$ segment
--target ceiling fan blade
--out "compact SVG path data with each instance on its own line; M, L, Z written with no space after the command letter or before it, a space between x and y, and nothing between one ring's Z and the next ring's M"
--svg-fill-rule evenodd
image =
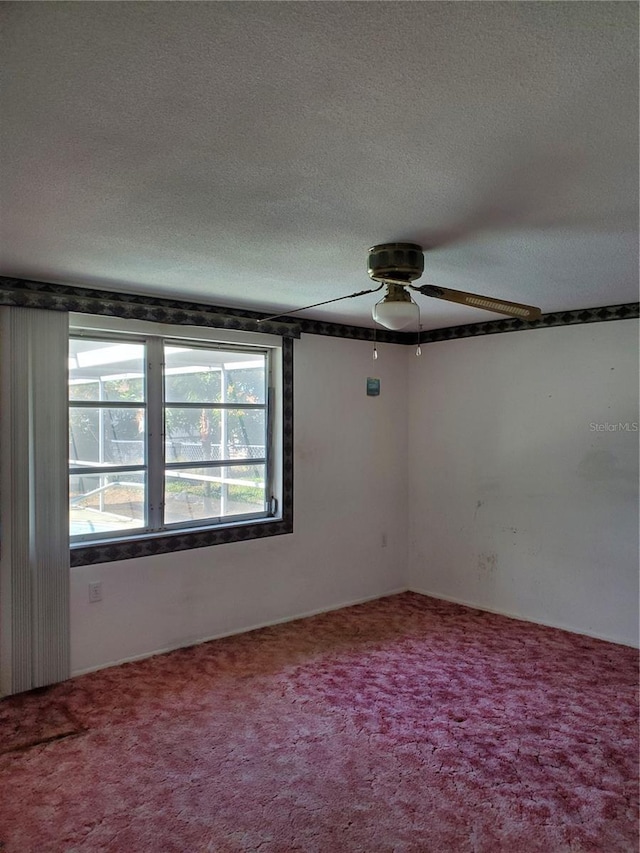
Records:
M260 323L269 321L294 314L300 312L339 301L353 298L372 293L378 292L384 285L384 283L378 287L361 291L310 305L294 309L259 319L255 322Z
M536 307L494 298L481 296L461 291L430 285L424 285L419 287L411 286L413 290L416 290L426 296L461 304L525 320L535 320L540 318L541 310Z

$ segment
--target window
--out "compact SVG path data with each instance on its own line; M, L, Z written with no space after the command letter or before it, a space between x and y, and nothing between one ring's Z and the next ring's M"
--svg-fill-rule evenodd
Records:
M147 395L146 345L143 341L122 343L107 340L71 338L69 349L69 460L70 532L72 540L80 537L88 538L149 529Z
M282 465L281 384L277 375L282 348L152 334L124 334L111 331L71 328L69 348L69 468L70 532L73 547L127 541L267 523L282 519Z

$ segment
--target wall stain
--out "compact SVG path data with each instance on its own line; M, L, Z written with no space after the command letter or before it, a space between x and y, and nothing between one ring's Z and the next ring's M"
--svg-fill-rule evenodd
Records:
M577 471L580 476L588 480L595 481L599 481L617 479L632 479L635 483L635 473L619 467L617 457L611 452L602 450L598 450L587 453L579 463Z
M494 553L490 553L486 554L482 553L478 556L478 564L479 576L493 575L495 573L497 566L497 555Z
M479 490L485 494L490 493L494 493L500 491L501 484L499 480L495 479L489 479L482 481L479 485Z

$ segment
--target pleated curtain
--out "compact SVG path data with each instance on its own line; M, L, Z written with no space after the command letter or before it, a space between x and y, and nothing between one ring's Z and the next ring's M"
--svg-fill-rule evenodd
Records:
M52 311L30 308L1 308L0 313L0 693L7 695L54 683L69 677L69 559L67 402L68 314L63 311Z

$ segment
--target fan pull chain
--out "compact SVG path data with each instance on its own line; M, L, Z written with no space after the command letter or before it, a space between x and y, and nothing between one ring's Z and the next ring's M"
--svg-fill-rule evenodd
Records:
M422 326L420 312L420 308L418 302L418 308L418 330L417 343L416 356L418 357L422 355L421 342L420 340L421 336Z
M377 347L377 329L374 325L373 351L373 353L372 357L374 361L377 360L378 356Z

